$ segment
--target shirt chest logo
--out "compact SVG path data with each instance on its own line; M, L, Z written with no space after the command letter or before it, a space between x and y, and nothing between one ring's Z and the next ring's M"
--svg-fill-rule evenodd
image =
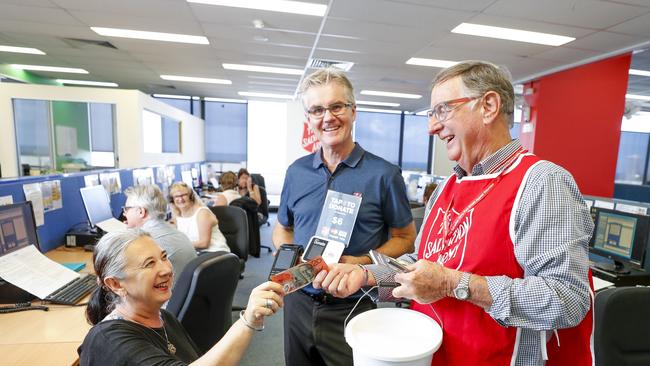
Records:
M428 232L425 232L426 237L425 246L423 251L422 258L440 263L444 265L448 263L458 269L462 264L466 252L468 234L472 227L474 208L468 210L456 228L449 234L447 238L444 237L444 224L445 210L439 207L436 212L436 215ZM458 213L452 208L448 216L448 220L452 221L456 220Z

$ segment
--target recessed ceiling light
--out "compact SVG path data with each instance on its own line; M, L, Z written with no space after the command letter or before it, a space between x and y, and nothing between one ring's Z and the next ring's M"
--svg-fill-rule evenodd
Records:
M378 106L395 107L399 107L400 105L399 103L383 102L367 101L363 101L357 100L356 103L358 105L369 105Z
M72 85L82 85L97 86L112 87L116 87L120 86L116 83L112 82L104 82L92 81L80 80L60 79L56 79L56 82L63 84Z
M189 96L179 95L160 94L153 94L153 97L157 98L176 99L189 100L193 98Z
M456 33L484 37L501 39L554 46L559 46L575 40L575 37L570 37L552 34L515 29L482 25L469 23L462 23L450 31Z
M406 64L431 67L446 68L454 65L459 62L451 61L434 59L420 58L411 58L405 62Z
M187 0L188 2L193 3L233 7L262 10L316 16L324 16L327 9L327 5L295 1L279 0Z
M232 81L223 79L208 78L198 77L180 76L176 75L160 75L161 79L175 81L193 82L200 83L223 84L228 85L232 84Z
M414 94L398 93L382 91L362 90L359 94L365 95L382 96L399 98L414 99L419 99L423 96Z
M72 68L60 67L50 66L32 65L16 64L12 64L11 67L18 69L34 71L45 71L54 72L69 73L73 73L88 74L89 72L83 69L77 68Z
M630 75L645 76L650 77L650 71L634 69L629 69L629 73Z
M207 38L203 36L199 36L180 34L144 31L124 29L115 28L89 27L96 33L103 36L150 40L184 43L199 44L210 44Z
M44 52L40 50L35 48L21 47L10 46L4 45L0 45L0 52L4 52L21 53L30 54L45 55L45 53Z
M241 91L237 93L242 96L255 97L269 98L284 99L293 99L293 95L277 94L273 93L255 92L243 92Z
M213 102L217 102L236 103L247 103L247 100L237 99L221 98L205 97L203 99L206 101Z
M403 112L399 110L396 110L380 109L374 108L369 108L359 107L355 110L363 112L370 112L385 113L396 114L400 114Z
M292 75L303 75L303 69L295 69L274 67L260 66L253 65L235 64L223 63L222 65L224 69L232 70L245 71L259 72L268 73L285 74Z
M650 101L650 96L640 95L631 94L627 94L625 95L626 99L640 100L645 101Z

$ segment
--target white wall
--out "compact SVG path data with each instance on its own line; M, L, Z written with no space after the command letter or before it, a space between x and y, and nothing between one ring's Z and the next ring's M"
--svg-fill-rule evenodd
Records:
M204 138L204 121L200 119L156 100L136 90L70 87L6 83L1 83L0 88L0 161L3 177L18 176L18 163L12 104L12 98L47 100L108 103L115 104L116 136L116 152L119 160L118 167L133 168L158 164L174 164L188 162L201 161L205 159ZM142 108L145 108L182 121L182 154L144 154L142 147Z

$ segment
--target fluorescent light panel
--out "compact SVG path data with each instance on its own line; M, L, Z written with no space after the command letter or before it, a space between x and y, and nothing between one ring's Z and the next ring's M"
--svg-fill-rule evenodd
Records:
M161 79L174 81L193 82L200 83L223 84L228 85L232 84L232 81L223 79L208 78L196 77L183 76L175 75L160 75Z
M452 61L435 59L419 58L411 58L405 62L406 64L413 65L433 67L442 68L446 68L454 65L459 62Z
M89 27L95 32L100 35L104 36L125 38L138 39L161 41L182 43L199 44L210 44L207 38L203 36L199 36L180 34L144 31L124 29L115 28Z
M403 112L399 110L390 110L386 109L370 108L359 107L355 110L363 112L372 112L385 113L396 114L400 114Z
M236 103L247 103L247 100L239 99L220 98L208 97L206 97L202 98L206 101L213 102L217 102Z
M283 74L294 75L302 75L304 70L300 69L296 69L273 67L251 65L237 64L223 63L222 65L224 69L230 70L247 71L267 73Z
M251 9L307 15L323 17L327 9L327 5L295 1L279 0L186 0L190 3L224 6Z
M63 84L72 85L80 85L97 86L112 87L116 87L120 86L116 83L112 82L104 82L92 81L80 80L60 79L56 79L56 82Z
M0 45L0 52L4 52L21 53L30 54L45 55L45 53L44 52L40 50L35 48L21 47L10 46L4 45Z
M554 46L559 46L575 40L575 37L570 37L552 34L515 29L467 23L462 23L450 31L453 33L463 34L484 37L501 39L538 44Z
M45 71L52 72L71 73L88 74L89 72L83 69L77 68L72 68L60 67L50 66L32 65L16 64L12 64L11 67L18 69L34 71Z
M179 95L158 94L153 94L153 97L158 98L177 99L188 100L193 99L189 96Z
M423 96L414 94L398 93L382 91L365 90L361 90L360 94L365 95L379 96L392 97L398 98L413 99L419 99Z
M650 71L634 69L629 69L629 74L632 75L643 76L650 77Z
M395 107L399 107L400 105L399 103L383 102L367 101L363 101L357 100L356 103L358 105L369 105L376 106Z
M638 100L645 101L650 101L650 96L640 95L631 94L627 94L625 95L626 99Z
M242 96L253 97L269 98L282 99L293 99L293 95L277 94L273 93L255 92L245 92L241 91L237 93Z

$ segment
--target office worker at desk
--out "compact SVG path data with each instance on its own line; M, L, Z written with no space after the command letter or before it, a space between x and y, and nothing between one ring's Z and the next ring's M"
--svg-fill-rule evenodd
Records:
M203 355L199 355L197 348L178 320L160 307L171 297L172 266L167 259L166 252L145 232L140 229L129 229L107 234L102 238L96 247L93 260L99 286L92 295L86 311L87 318L93 326L78 350L81 365L183 365L196 363L203 365L234 365L239 362L255 331L262 329L264 317L274 314L283 304L282 286L271 282L266 282L253 289L245 310L220 341Z
M321 149L294 162L287 170L278 213L278 222L273 231L273 243L277 247L284 243L295 243L306 245L310 237L316 233L319 218L328 189L362 197L360 208L348 247L344 250L341 261L347 263L370 263L370 258L365 255L372 249L376 249L388 255L396 257L413 250L415 231L403 179L398 167L362 149L352 138L352 129L356 114L356 108L352 86L343 72L332 68L317 71L305 78L299 89L308 122L321 144ZM288 366L321 365L352 365L351 349L345 341L343 333L343 322L354 306L360 295L356 295L343 300L335 299L310 286L287 296L284 321L285 345L285 361ZM365 298L357 307L355 314L374 308L375 304Z
M238 181L237 177L234 172L230 171L226 171L220 176L219 181L221 192L212 200L215 206L227 206L233 201L241 197L238 188Z
M438 187L428 204L424 223L417 239L419 261L409 266L410 272L396 274L385 267L369 266L370 274L357 266L340 266L318 276L313 285L324 287L337 296L345 296L363 286L394 280L401 285L393 290L380 287L380 296L413 299L412 308L430 316L443 326L443 344L433 357L433 365L544 365L574 365L592 365L590 338L592 330L592 308L587 245L593 229L591 217L573 178L566 170L525 151L518 140L511 140L509 128L512 124L514 93L507 72L487 62L461 62L436 75L432 88L429 133L437 136L446 143L448 157L458 163L450 177Z
M141 185L127 188L124 192L127 198L123 210L128 228L141 228L149 233L156 242L166 251L168 260L171 262L175 274L174 283L186 265L197 256L195 249L187 236L165 221L167 206L167 202L161 190L155 185Z
M198 251L207 251L211 252L222 251L230 252L226 239L219 229L217 217L202 202L197 196L195 192L183 182L176 182L170 186L168 199L171 205L173 215L172 220L175 224L178 230L187 235L194 247Z
M258 185L253 183L252 177L246 168L241 168L237 174L239 195L249 197L255 201L258 205L262 205L261 194Z

